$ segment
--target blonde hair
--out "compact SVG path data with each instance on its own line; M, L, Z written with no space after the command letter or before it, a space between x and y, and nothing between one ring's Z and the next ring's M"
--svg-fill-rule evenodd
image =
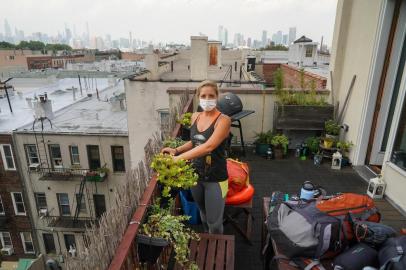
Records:
M196 93L197 97L199 97L201 89L204 87L208 86L213 88L215 91L217 97L219 96L219 92L217 84L215 81L208 80L204 80L198 85Z

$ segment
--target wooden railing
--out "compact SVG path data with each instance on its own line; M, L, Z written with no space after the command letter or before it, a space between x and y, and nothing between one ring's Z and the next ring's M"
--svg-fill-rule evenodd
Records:
M117 248L113 259L109 266L108 270L121 270L134 269L138 263L137 257L136 238L139 229L146 215L148 206L153 202L154 198L157 193L157 178L155 174L153 176L144 192L141 197L139 205L136 210L132 217L119 245ZM187 102L182 111L182 114L186 112L192 112L193 108L193 96L190 96ZM178 122L171 134L173 138L179 136L182 127Z

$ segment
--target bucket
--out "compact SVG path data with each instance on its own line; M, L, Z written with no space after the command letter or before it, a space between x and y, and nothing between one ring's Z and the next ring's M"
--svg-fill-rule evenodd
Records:
M202 223L201 222L200 216L200 212L198 208L196 203L193 200L193 198L190 190L181 190L179 194L180 196L182 208L184 215L190 216L190 218L187 223L194 225Z
M313 184L309 181L305 181L301 189L300 196L301 199L309 200L313 198L314 196L315 188Z

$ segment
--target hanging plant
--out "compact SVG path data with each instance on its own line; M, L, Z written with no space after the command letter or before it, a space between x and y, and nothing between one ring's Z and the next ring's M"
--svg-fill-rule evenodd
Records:
M169 197L170 195L169 193L172 188L180 188L187 189L197 184L198 176L193 167L190 163L185 160L179 160L175 162L170 155L162 154L157 154L152 161L151 166L158 174L158 178L157 179L163 186L162 196Z
M199 236L192 229L187 227L184 223L191 217L182 215L172 215L171 210L174 206L174 202L171 198L169 208L161 208L159 201L151 207L147 221L141 226L140 233L146 237L153 238L157 240L162 239L168 241L173 246L175 253L175 258L177 262L186 269L194 270L199 268L194 262L189 261L189 242L192 240L199 240Z
M181 117L181 118L177 120L177 122L186 127L190 127L191 125L191 121L192 113L188 112L189 113L184 113Z

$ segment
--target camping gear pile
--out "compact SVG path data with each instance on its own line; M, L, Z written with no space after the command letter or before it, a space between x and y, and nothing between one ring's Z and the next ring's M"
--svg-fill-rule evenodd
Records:
M267 221L268 231L279 253L274 259L285 259L299 268L309 270L325 269L321 263L326 260L330 261L334 270L359 270L365 267L373 267L367 269L391 270L406 269L406 236L398 236L393 228L380 223L381 216L373 201L369 196L351 193L347 193L330 196L326 196L320 192L316 192L316 185L314 196L310 198L312 184L306 182L302 188L300 197L294 196L290 198L281 192L273 192L270 204L270 211ZM273 247L268 242L268 249Z

